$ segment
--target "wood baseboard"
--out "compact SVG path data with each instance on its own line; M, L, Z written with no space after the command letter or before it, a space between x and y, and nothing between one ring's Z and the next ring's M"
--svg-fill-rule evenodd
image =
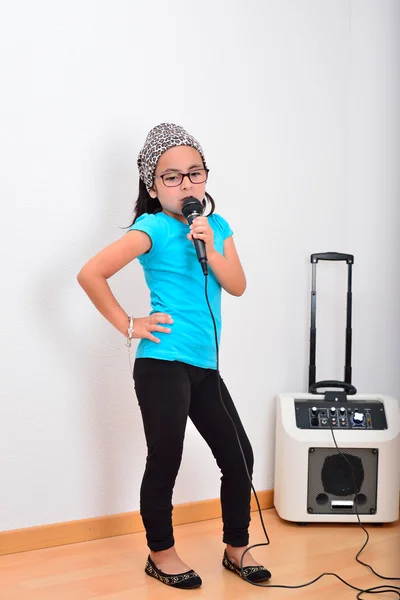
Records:
M45 525L10 531L0 532L0 555L10 554L58 546L140 532L144 530L141 515L138 511L133 512L86 519L75 521ZM178 525L217 518L221 518L221 508L219 498L215 499L199 501L176 505L173 512L173 524ZM273 489L257 492L261 510L273 508ZM252 511L257 510L257 504L252 493L251 506Z

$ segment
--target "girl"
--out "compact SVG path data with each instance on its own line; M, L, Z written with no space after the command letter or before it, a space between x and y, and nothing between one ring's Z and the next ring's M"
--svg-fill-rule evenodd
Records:
M215 319L219 341L221 329L221 287L234 296L242 296L246 286L245 276L235 247L230 226L221 216L214 214L215 202L205 190L208 171L202 148L196 140L180 126L162 123L151 130L139 155L139 194L135 209L135 218L127 233L90 260L79 272L78 281L100 313L126 337L140 339L133 372L136 393L142 416L148 452L145 471L140 492L140 510L150 551L145 568L147 574L170 586L188 589L201 586L200 576L181 560L175 549L172 522L172 492L181 461L186 423L189 417L209 446L221 471L221 499L223 522L223 541L226 545L222 566L241 576L240 559L248 544L248 530L250 519L250 486L233 425L221 404L218 389L219 378L224 404L236 426L250 475L253 468L252 449L230 395L217 369L214 329L204 293L204 277L193 246L193 238L204 241L209 265L208 288L209 300ZM139 259L150 291L151 313L146 317L129 317L118 303L106 280L135 258ZM189 228L182 211L183 201L188 197L194 197L210 208L208 215L197 217ZM257 563L248 551L244 558L245 576L254 583L271 578L269 571Z

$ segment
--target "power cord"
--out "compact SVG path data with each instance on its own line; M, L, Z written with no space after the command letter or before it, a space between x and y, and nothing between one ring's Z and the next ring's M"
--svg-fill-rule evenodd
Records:
M253 548L270 545L270 540L263 519L259 501L250 476L247 465L246 460L235 424L224 404L220 384L219 361L219 348L217 330L214 316L210 304L208 296L208 273L205 273L205 296L213 324L215 337L216 353L217 378L220 401L234 428L243 460L247 476L249 480L254 494L262 527L267 542L251 545L243 552L240 562L240 568L242 576L246 581L252 585L269 589L274 588L297 589L309 586L326 576L332 576L337 578L348 587L358 592L356 596L357 600L362 600L362 596L366 594L395 593L400 600L400 586L384 585L363 589L352 585L335 573L325 572L309 582L298 585L284 585L255 583L249 580L244 573L243 562L245 554ZM344 459L351 469L351 474L353 482L355 495L354 499L357 518L359 525L366 535L367 539L357 554L354 560L367 567L378 577L385 580L400 580L400 577L387 577L379 574L368 564L358 558L365 548L369 540L369 534L362 524L358 512L356 493L357 487L353 467L346 457L341 451L337 444L333 430L331 419L328 416L330 429L335 446L338 452Z

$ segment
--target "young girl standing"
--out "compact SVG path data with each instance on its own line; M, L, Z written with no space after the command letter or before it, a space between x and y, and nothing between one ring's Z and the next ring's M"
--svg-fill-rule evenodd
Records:
M133 223L125 235L92 258L79 272L78 281L100 313L126 337L140 339L133 372L136 393L142 416L148 452L140 494L140 510L150 551L145 568L146 573L170 586L182 588L200 587L202 581L198 574L182 561L175 548L172 524L172 497L175 480L180 466L187 418L189 417L210 448L221 471L221 497L224 551L222 566L242 577L239 560L248 545L249 535L251 483L248 479L234 428L220 401L218 386L219 379L224 404L236 426L250 476L253 468L252 449L230 395L217 369L214 328L204 293L204 276L193 245L193 238L204 241L208 262L208 297L215 320L219 342L221 330L221 288L236 297L244 293L246 285L245 276L233 240L232 231L225 219L214 213L214 201L205 190L208 172L203 150L197 140L180 126L164 123L151 130L139 155L139 192ZM136 258L140 261L150 292L151 316L131 318L116 301L106 280ZM248 551L244 558L244 573L249 580L257 583L271 578L269 571L257 563ZM183 201L192 196L210 209L207 216L198 216L190 227L182 213Z

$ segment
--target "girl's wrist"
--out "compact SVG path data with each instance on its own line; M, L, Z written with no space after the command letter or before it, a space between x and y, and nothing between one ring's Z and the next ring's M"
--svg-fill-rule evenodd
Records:
M213 250L206 249L207 257L208 261L213 260L213 258L219 254L217 250L214 248L211 249Z

